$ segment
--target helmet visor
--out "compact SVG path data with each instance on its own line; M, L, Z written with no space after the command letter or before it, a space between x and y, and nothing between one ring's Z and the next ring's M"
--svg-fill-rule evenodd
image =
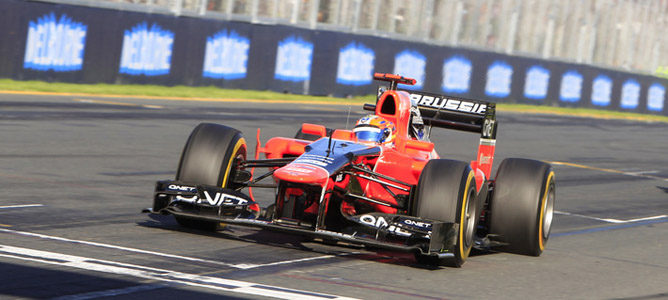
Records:
M352 131L354 132L357 139L357 140L361 141L378 142L382 139L382 134L380 129L379 128L371 127L358 127L360 128L356 128Z

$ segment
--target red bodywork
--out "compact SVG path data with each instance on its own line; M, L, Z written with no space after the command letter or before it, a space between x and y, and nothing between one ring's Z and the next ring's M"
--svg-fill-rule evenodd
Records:
M352 163L357 165L361 163L373 171L413 185L417 184L423 168L429 160L439 158L431 142L419 141L409 135L411 99L407 92L395 90L387 90L379 98L375 108L375 114L393 122L397 129L395 143L390 146L383 146L381 154L377 156L361 157ZM349 175L337 182L332 175L311 165L302 165L293 163L276 169L273 175L275 180L302 184L319 186L327 190L331 190L335 188L346 189L350 179ZM259 141L259 130L258 132L258 145L256 153L264 153L267 159L273 159L298 156L304 154L306 146L313 142L304 140L278 137L272 138L261 148ZM485 181L490 178L495 146L493 139L481 139L476 160L471 162L471 167L475 172L478 191L482 188ZM396 198L388 190L397 195L409 195L408 191L390 187L384 187L379 183L359 178L359 182L366 197L380 200L397 206ZM303 124L302 132L324 137L327 133L323 125ZM357 142L351 130L335 130L332 135L333 139ZM379 212L394 214L400 213L397 208L380 205L374 205ZM316 213L318 209L317 201L304 212ZM342 210L354 215L350 205L344 203ZM302 191L295 189L288 189L287 194L296 193L301 196ZM325 204L329 199L329 194L324 197ZM277 205L281 204L281 199L277 199Z

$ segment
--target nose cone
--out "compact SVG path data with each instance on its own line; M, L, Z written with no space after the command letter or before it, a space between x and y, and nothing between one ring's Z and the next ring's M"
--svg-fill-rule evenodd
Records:
M276 170L273 175L276 178L280 180L290 182L324 186L326 184L330 174L325 169L321 167L300 163L292 163Z

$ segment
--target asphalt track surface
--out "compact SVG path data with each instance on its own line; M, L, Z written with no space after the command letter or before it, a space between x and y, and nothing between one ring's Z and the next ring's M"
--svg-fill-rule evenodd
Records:
M252 149L257 128L262 127L261 138L293 135L303 121L345 129L364 113L359 107L338 106L289 103L197 102L123 98L0 94L0 298L46 298L75 299L120 298L127 299L296 298L331 299L346 297L369 299L465 299L472 298L651 299L668 297L668 124L507 113L501 112L495 165L507 157L524 157L554 162L557 181L557 203L552 235L541 258L491 252L470 257L462 269L446 268L431 269L416 263L411 255L369 251L362 248L340 247L316 243L293 236L234 226L213 234L179 228L172 217L150 216L139 212L150 205L155 180L173 178L178 158L190 131L200 122L222 123L243 131ZM477 141L476 135L436 129L432 137L441 156L468 161L474 158ZM271 193L264 194L265 205L271 201Z

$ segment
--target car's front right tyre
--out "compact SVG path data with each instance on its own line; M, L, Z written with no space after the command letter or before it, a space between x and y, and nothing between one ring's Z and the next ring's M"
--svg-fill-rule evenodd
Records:
M415 215L419 217L449 223L455 223L459 224L454 252L443 258L421 254L416 254L416 260L421 263L435 265L445 265L455 267L461 267L468 257L473 246L477 221L476 208L476 199L477 191L474 173L468 164L460 161L441 159L435 159L428 162L423 169L418 182L415 206Z

